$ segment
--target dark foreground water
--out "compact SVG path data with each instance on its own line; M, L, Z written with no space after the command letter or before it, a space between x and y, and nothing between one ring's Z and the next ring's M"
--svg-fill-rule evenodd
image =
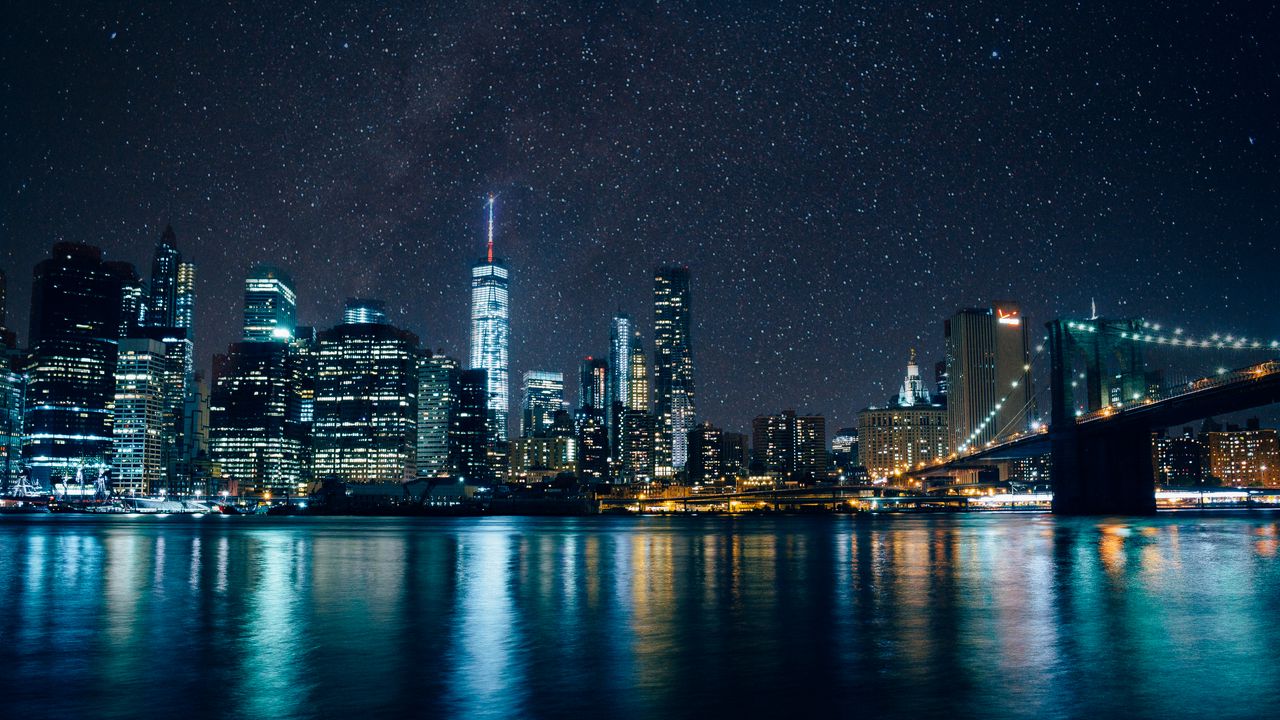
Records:
M1138 521L1056 520L1048 515L989 515L779 518L405 519L0 517L0 718L88 717L577 717L581 718L800 717L1096 718L1280 717L1280 514L1169 515Z

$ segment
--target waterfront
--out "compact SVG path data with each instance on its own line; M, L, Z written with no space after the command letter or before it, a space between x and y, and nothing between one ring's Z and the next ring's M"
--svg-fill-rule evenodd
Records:
M0 715L7 717L623 717L759 717L829 711L836 716L995 717L1191 717L1211 708L1217 717L1280 717L1280 562L1280 514L1175 513L1125 520L1064 519L1042 514L785 517L339 519L315 518L12 516L0 519Z

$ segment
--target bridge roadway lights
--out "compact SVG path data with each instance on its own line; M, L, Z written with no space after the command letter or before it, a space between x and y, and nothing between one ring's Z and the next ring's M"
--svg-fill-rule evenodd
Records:
M1054 493L1052 512L1063 515L1150 515L1156 512L1150 428L1144 423L1126 423L1124 427L1115 427L1093 432L1075 426L1056 432L1050 428Z

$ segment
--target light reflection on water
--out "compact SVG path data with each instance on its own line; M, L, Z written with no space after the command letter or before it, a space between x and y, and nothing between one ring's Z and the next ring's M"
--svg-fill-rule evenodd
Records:
M797 715L825 711L838 715L938 717L1191 717L1211 708L1215 717L1280 717L1280 579L1277 516L1269 514L1186 514L1142 520L1060 520L1040 514L782 518L401 519L0 517L0 717L680 717Z

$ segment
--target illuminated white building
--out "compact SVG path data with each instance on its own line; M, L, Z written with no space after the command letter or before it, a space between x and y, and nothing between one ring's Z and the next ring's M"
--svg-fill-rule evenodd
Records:
M494 197L490 195L488 202L488 239L486 257L472 267L472 296L470 369L485 369L487 380L488 431L492 439L501 442L507 440L507 417L509 410L509 385L508 352L509 339L508 270L503 261L494 257L493 232Z

